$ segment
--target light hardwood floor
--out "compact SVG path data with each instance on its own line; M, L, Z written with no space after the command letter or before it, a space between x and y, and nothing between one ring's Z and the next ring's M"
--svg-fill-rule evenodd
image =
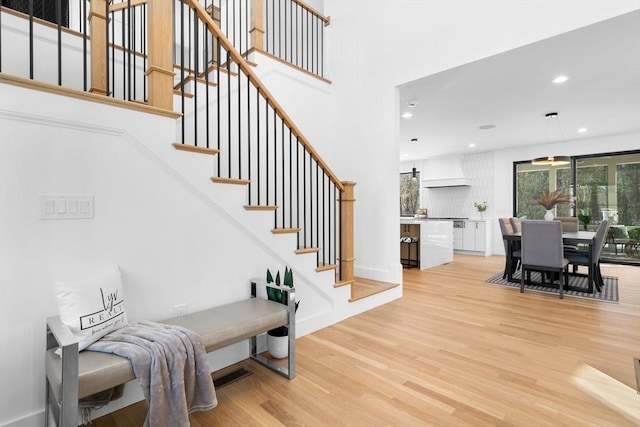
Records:
M219 406L206 413L196 413L191 416L191 426L598 426L640 426L640 395L636 395L633 357L640 357L640 267L605 266L602 274L618 276L620 300L618 304L526 292L484 283L486 279L503 268L505 258L456 255L453 263L424 271L404 269L404 297L398 300L298 339L298 376L289 381L250 361L238 363L252 371L252 375L217 390ZM93 426L141 426L146 413L146 404L141 403L94 421ZM613 403L616 399L623 401L617 408Z

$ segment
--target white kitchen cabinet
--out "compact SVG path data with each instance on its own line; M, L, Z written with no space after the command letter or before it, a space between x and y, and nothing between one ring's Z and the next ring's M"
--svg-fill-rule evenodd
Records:
M456 239L455 235L456 229L454 229L454 248L466 252L479 253L483 255L489 255L488 250L489 246L487 239L489 235L487 228L487 221L483 220L465 220L464 223L463 228L457 229L462 235L461 241Z

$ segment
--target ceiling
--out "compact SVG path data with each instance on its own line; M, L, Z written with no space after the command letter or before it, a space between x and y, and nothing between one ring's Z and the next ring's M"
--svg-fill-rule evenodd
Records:
M400 161L430 158L447 155L489 151L513 147L634 132L640 132L640 10L629 13L493 56L416 80L399 86L400 114L411 111L413 118L400 118ZM551 80L562 74L569 78L564 84L554 84ZM545 119L545 113L558 112L558 119ZM491 129L478 129L484 125L496 125ZM577 133L578 128L586 128L587 132ZM408 102L414 102L416 107L409 107Z

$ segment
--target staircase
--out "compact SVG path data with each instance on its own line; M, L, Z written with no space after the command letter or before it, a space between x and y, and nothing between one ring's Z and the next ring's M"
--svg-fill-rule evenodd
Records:
M321 55L299 53L306 40L287 42L286 32L278 31L275 36L264 35L264 27L276 27L273 20L276 15L289 17L291 27L294 18L312 15L318 22L315 28L323 28L329 21L298 1L291 1L284 11L268 10L260 20L266 3L253 0L237 13L252 13L252 28L235 29L235 9L226 11L224 2L202 4L194 0L159 1L131 0L120 2L93 0L88 4L83 1L78 2L82 18L76 31L35 19L31 20L57 40L59 52L70 44L83 51L83 87L71 87L109 98L118 104L149 106L155 111L164 114L178 113L179 117L173 148L189 155L211 158L212 170L208 177L214 186L234 186L245 195L244 209L259 216L272 215L270 231L274 236L294 235L296 256L315 257L315 272L333 272L335 287L354 285L353 223L354 183L340 181L261 81L246 58L254 51L281 58L307 73L323 80ZM376 284L361 279L359 292L352 286L349 300L354 301L387 288L388 284ZM67 87L62 68L58 66L57 87ZM32 68L28 77L35 83L38 79ZM37 45L29 56L32 63L38 51ZM3 7L5 12L25 17ZM222 28L234 35L228 38ZM320 41L314 49L323 49Z

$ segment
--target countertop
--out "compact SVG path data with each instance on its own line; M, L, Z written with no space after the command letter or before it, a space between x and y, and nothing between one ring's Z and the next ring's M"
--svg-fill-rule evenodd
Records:
M451 222L455 220L451 219L443 219L421 218L412 218L406 217L408 218L400 218L400 223L403 224L413 224L425 222L434 222L438 221L443 222Z

